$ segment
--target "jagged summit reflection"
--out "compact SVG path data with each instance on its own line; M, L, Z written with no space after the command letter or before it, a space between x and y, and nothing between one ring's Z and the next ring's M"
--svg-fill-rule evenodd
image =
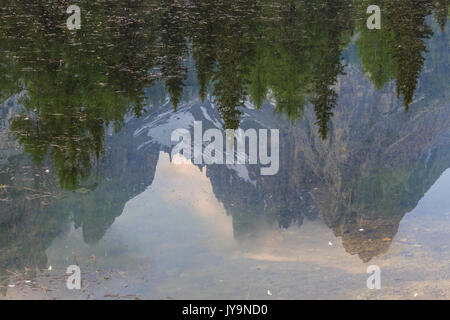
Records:
M234 239L244 241L265 224L279 229L303 225L305 219L321 221L342 240L344 248L365 262L387 251L403 217L414 208L425 193L450 165L448 25L442 10L435 13L438 20L427 16L434 10L431 1L402 1L400 6L388 5L387 29L380 34L366 33L357 28L359 14L345 1L328 2L330 9L324 9L320 1L296 2L262 13L253 1L238 1L238 7L227 2L193 1L200 9L196 15L173 4L155 11L139 11L134 18L117 5L110 14L110 25L89 24L78 40L60 34L57 23L62 16L51 17L39 23L29 19L17 29L14 21L38 9L37 2L17 6L17 15L2 15L0 39L2 43L0 86L2 96L0 143L0 270L43 268L46 264L46 250L54 239L70 230L70 224L83 230L84 242L97 244L123 212L125 204L152 185L161 151L171 154L170 132L176 128L191 128L193 120L201 120L207 127L280 128L280 171L275 177L261 177L258 166L206 166L206 173L215 196L232 219ZM352 41L356 29L362 32ZM270 14L275 19L260 19ZM86 6L98 7L90 1ZM177 14L179 20L169 19ZM222 23L229 18L233 23Z

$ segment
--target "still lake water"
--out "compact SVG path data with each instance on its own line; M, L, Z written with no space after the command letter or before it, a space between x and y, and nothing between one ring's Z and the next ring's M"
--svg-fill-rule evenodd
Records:
M82 29L70 32L66 27L66 8L57 1L0 2L0 299L450 299L450 32L448 1L377 1L382 10L381 30L367 30L367 0L301 1L250 0L190 1L80 1ZM194 121L202 121L203 129L279 129L279 172L271 176L260 175L261 165L173 164L171 133L180 127L193 132ZM66 267L76 264L82 269L82 290L66 289ZM368 290L366 269L373 264L381 268L381 290Z

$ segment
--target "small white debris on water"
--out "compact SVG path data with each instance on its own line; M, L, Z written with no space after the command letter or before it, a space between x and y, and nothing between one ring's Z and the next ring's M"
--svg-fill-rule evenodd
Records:
M267 290L267 294L268 296L272 296L272 294L270 290Z

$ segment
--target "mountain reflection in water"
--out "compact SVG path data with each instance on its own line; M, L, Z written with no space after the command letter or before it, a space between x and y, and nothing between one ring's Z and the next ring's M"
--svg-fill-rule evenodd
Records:
M365 263L388 252L404 216L415 209L426 193L450 166L450 77L448 1L379 0L378 4L382 9L382 30L366 30L368 2L363 0L303 1L248 0L192 1L79 1L83 18L81 31L66 30L66 6L53 1L25 1L0 0L0 243L0 284L7 284L9 272L25 272L31 279L48 266L48 253L54 240L70 233L73 226L82 230L83 242L96 246L119 217L124 219L126 203L144 193L154 184L155 174L172 150L171 132L179 127L192 130L193 120L203 121L203 129L254 128L280 129L280 170L276 176L261 176L259 165L201 165L203 183L191 183L189 174L168 168L187 188L182 196L188 199L198 193L203 209L195 206L198 214L223 210L231 219L233 239L244 246L270 229L319 228L310 221L324 224L341 240L344 250ZM210 188L215 200L201 198L201 187ZM150 201L146 205L148 210L165 210ZM212 229L217 221L209 220Z

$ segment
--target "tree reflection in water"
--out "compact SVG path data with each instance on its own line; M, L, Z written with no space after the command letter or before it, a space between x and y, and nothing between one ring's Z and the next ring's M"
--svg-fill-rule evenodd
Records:
M132 131L110 138L113 151L107 150L108 133L119 132L128 120L138 118L164 103L167 91L174 113L192 89L203 101L210 97L222 119L224 129L240 127L247 101L262 111L266 102L273 100L276 113L289 120L284 124L281 149L284 157L279 176L257 180L257 190L248 191L243 185L224 186L231 173L225 168L211 169L210 176L216 195L232 216L236 239L249 233L256 218L262 216L283 228L322 215L325 222L347 244L349 253L358 253L364 262L386 250L390 243L382 240L394 236L400 221L449 164L447 152L439 151L432 158L432 166L424 167L423 149L411 147L396 157L381 151L397 135L407 137L403 130L412 130L412 116L404 115L405 123L389 119L394 101L386 102L386 136L364 132L358 125L358 120L370 129L379 110L357 114L348 105L333 124L335 109L349 101L370 103L362 99L349 99L341 89L359 85L351 80L345 87L347 65L361 64L360 70L381 93L393 83L405 109L411 109L421 76L423 90L433 97L448 90L448 36L435 33L446 28L449 1L379 0L383 13L381 30L367 30L365 23L368 1L332 0L297 1L253 0L193 0L188 7L183 1L79 1L83 19L82 29L75 32L65 29L66 7L55 1L24 1L1 0L0 47L0 98L4 101L12 96L20 106L8 127L11 137L23 147L26 155L17 150L7 164L0 163L1 207L5 213L0 219L1 267L46 266L45 250L53 238L66 229L72 214L75 225L83 227L85 242L96 243L121 213L126 202L151 184L160 148L152 147L152 154L132 155L135 144L128 141ZM423 135L433 142L421 141L431 149L445 149L433 139L441 133L440 121L436 121L435 128L425 127ZM351 149L344 160L327 158L325 154L340 154L338 147ZM358 231L363 223L377 244L369 244ZM421 74L428 56L433 75ZM366 86L351 96L363 95L372 90ZM347 77L364 81L364 77L352 71ZM315 117L311 123L306 110L310 104ZM377 166L374 159L386 161L385 167ZM339 138L346 134L346 143L339 144ZM308 127L295 128L302 120ZM60 189L75 191L68 195ZM361 136L352 136L352 129ZM414 130L410 136L419 137Z

